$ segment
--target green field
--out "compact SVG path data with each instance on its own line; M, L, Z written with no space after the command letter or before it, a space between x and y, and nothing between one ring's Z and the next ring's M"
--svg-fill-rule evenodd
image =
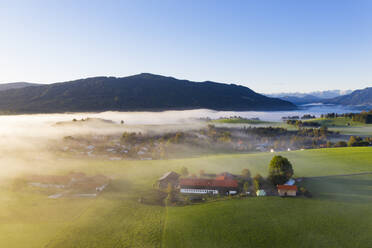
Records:
M278 123L274 122L272 122L259 120L251 119L233 118L224 118L220 119L217 119L212 121L212 123L219 123L236 124L274 124L274 125Z
M325 118L311 119L306 121L312 121L317 122L324 126L327 126L330 130L335 131L339 131L341 134L350 135L368 136L372 135L372 124L366 124L359 122L352 121L350 118L340 117L336 117L338 118Z
M268 164L273 155L269 153L253 154L217 155L186 159L147 161L107 161L99 160L59 159L53 162L59 173L65 173L72 169L90 174L101 173L113 177L111 185L98 198L70 198L48 199L44 193L29 189L15 191L5 182L0 185L0 247L171 247L359 247L372 247L372 175L330 177L305 180L304 184L313 194L314 198L297 198L293 199L276 197L256 198L244 198L213 202L181 207L164 207L156 205L139 203L138 198L152 199L154 193L152 186L156 179L168 170L177 170L183 166L188 167L191 173L197 173L201 168L207 172L218 172L229 171L237 174L244 168L248 168L254 173L266 174ZM293 163L296 176L301 177L336 175L372 171L372 148L363 147L359 148L339 148L290 152L281 153Z

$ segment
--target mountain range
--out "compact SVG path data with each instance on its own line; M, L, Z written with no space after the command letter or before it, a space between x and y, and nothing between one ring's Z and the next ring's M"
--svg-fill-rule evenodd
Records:
M292 110L298 108L293 103L280 99L268 97L257 93L246 87L233 84L225 84L208 81L202 82L195 82L146 73L126 77L95 77L66 82L17 88L0 91L0 111L4 113L42 113L65 112L95 112L112 110L117 111L153 111L202 108L217 110L245 111L250 110Z
M359 90L354 91L350 94L330 99L324 101L324 103L335 104L343 105L362 106L372 107L372 87L367 87L367 88Z
M352 93L352 90L328 90L324 91L315 91L307 93L294 92L278 93L271 94L267 94L268 96L280 98L283 97L295 97L299 98L314 97L320 99L327 99L334 98L339 96L346 95Z
M319 91L307 93L288 93L268 94L267 96L280 98L280 99L288 101L298 105L314 103L334 104L339 105L344 105L358 107L366 106L368 107L372 107L372 87L366 87L368 88L352 91L349 90L345 91L338 90L324 91Z

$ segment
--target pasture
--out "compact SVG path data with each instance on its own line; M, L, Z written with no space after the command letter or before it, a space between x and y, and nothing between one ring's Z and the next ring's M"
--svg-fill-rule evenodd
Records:
M347 135L368 136L372 135L372 124L366 124L359 122L353 121L349 118L342 117L339 117L335 118L325 118L311 119L307 121L312 121L317 122L324 126L327 126L330 130L334 131L338 131L342 134Z
M12 189L11 182L3 182L0 187L0 247L172 247L297 247L372 247L372 217L372 175L350 176L310 179L302 182L313 194L314 198L298 198L294 199L274 197L258 198L245 198L199 204L183 207L164 207L150 203L154 193L153 184L158 177L170 170L178 170L185 165L191 173L197 173L202 169L207 172L219 172L228 171L239 174L243 168L249 168L253 175L257 173L266 174L269 161L274 154L268 153L258 154L233 154L215 155L184 159L144 161L111 161L62 158L55 161L55 172L63 174L71 170L80 171L90 174L102 173L113 178L112 182L102 194L96 198L70 198L48 199L44 193L30 189L16 190ZM287 152L279 153L289 158L293 164L296 177L324 176L355 173L372 171L372 148L361 147L359 148L340 148ZM138 203L139 196L149 200L149 204Z

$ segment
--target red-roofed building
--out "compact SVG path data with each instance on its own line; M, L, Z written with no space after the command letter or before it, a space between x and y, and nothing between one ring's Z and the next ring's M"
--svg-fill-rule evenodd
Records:
M236 194L238 187L238 181L231 179L224 179L220 178L218 179L190 178L183 178L179 180L180 189L180 193L189 194Z
M218 175L217 174L216 180L232 180L234 179L234 175L231 174L227 172L224 172L222 173Z
M277 185L278 193L281 196L296 196L297 188L297 186L295 185Z

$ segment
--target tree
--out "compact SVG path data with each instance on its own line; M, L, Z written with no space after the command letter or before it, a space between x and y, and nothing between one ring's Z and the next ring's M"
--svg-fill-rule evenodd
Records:
M246 194L248 191L249 187L249 183L247 182L245 182L243 186L244 193Z
M290 179L293 175L293 170L292 165L287 158L280 156L274 156L270 163L269 168L269 179L274 185L283 184Z
M231 142L231 133L228 131L226 131L222 133L220 139L219 137L219 141L229 143L227 142Z
M134 132L124 132L122 135L121 140L122 142L132 144L136 141L136 133Z
M358 144L362 139L360 137L356 136L351 136L348 142L348 146L357 146Z
M263 182L264 179L263 178L260 174L255 174L257 175L253 178L254 186L256 191L260 189L261 189Z
M169 182L166 190L167 196L165 200L165 204L168 205L169 205L175 201L175 198L174 191L173 187L171 183L170 184Z
M322 126L321 128L320 126L319 132L320 130L320 134L323 136L326 136L328 132L328 127L326 126Z
M187 176L189 173L187 168L183 166L180 170L180 174L183 176Z
M186 135L182 132L177 132L174 136L174 137L170 139L170 141L176 144L180 143L184 138L185 136Z
M241 175L242 173L242 178L245 180L250 180L251 176L251 173L249 169L246 168L242 170Z
M346 147L347 145L348 144L344 141L338 141L335 145L335 147Z

